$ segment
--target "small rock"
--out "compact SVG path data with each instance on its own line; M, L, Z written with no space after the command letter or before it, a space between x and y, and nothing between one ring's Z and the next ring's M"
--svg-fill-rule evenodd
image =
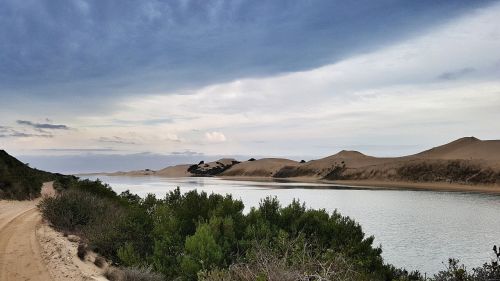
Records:
M67 238L70 242L79 242L80 240L80 238L78 236L74 235L68 235Z

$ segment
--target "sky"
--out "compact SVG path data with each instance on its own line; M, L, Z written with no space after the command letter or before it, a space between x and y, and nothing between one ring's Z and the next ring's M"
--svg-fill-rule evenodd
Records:
M228 156L243 160L247 157L287 157L306 160L331 155L343 149L356 150L375 156L396 156L410 154L466 136L475 136L482 139L499 139L500 128L500 1L396 1L386 0L344 1L324 0L289 1L239 0L197 1L189 0L175 1L5 0L0 3L0 148L39 168L68 173L157 168L178 163L188 163Z

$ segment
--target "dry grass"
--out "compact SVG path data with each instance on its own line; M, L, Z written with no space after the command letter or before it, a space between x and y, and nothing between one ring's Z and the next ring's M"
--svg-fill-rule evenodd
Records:
M105 273L104 276L111 281L163 281L164 279L162 275L157 273L152 272L151 269L147 268L108 268Z

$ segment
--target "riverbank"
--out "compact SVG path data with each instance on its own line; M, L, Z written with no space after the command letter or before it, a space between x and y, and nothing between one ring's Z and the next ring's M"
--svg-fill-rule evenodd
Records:
M474 192L483 193L500 194L500 185L471 185L456 183L430 182L413 182L391 181L363 180L334 180L336 181L318 179L307 177L285 178L253 177L227 176L216 177L225 180L252 181L275 182L315 183L338 186L345 188L381 189L408 190L444 191L465 192Z
M403 190L414 190L437 191L460 192L488 193L491 194L500 194L500 185L475 185L456 183L434 182L415 182L393 181L369 180L327 180L310 177L277 178L269 177L245 176L216 176L213 178L218 178L224 180L247 181L262 182L284 182L297 183L320 184L319 188L330 188L333 186L343 188L384 190L382 189ZM181 177L169 177L152 174L126 173L94 173L92 174L82 174L76 175L82 177L93 176L97 177L100 175L104 176L148 177L173 178L183 178Z

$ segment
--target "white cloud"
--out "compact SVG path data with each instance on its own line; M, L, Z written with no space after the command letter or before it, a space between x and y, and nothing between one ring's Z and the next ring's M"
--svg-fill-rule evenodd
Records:
M206 140L210 142L225 142L226 140L226 138L224 134L219 132L214 131L212 132L206 132L205 135Z

